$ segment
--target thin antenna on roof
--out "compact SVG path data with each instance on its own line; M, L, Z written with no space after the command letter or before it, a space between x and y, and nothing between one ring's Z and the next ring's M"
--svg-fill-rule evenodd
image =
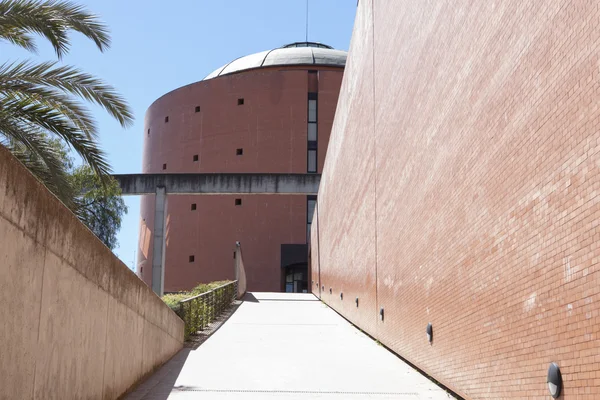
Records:
M309 4L309 0L306 0L306 40L304 41L308 42L308 20Z

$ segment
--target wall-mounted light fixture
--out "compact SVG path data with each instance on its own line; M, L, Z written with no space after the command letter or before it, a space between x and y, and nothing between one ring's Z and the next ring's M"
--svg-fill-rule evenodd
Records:
M357 297L356 296L355 301L356 306L358 309L359 303L359 298Z
M340 295L340 300L343 300L343 292L341 292Z
M383 321L384 321L384 308L382 308L384 307L380 308L380 313L379 311L380 316L380 320Z
M433 337L432 323L428 323L426 330L427 335L429 343L432 343Z
M329 291L331 295L332 293L332 289L330 286Z
M562 378L559 366L554 362L552 362L548 370L547 379L548 388L552 397L557 399L560 395L562 387Z
M324 291L324 285L322 285L322 291Z

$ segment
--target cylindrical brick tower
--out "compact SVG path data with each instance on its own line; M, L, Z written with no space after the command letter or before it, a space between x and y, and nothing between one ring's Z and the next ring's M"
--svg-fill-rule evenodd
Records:
M301 42L239 58L216 70L201 81L174 90L157 99L148 109L145 117L143 173L321 173L335 111L347 53L319 43ZM241 196L222 195L210 196L177 195L168 198L164 271L164 291L171 292L189 289L200 283L233 278L233 251L236 240L242 243L249 291L302 291L306 289L306 246L315 200L312 196L261 195ZM149 286L152 279L152 237L154 221L154 196L142 196L137 273Z

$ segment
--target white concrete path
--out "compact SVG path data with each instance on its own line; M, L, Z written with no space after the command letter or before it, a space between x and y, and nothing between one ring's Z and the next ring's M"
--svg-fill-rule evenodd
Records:
M224 325L196 350L184 349L136 391L126 398L130 400L249 399L282 399L286 400L327 399L340 399L415 400L419 399L446 400L452 397L404 362L358 330L311 294L253 293L254 301L245 301Z

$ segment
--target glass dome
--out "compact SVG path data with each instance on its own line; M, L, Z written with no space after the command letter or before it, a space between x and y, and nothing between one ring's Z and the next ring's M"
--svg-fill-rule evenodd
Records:
M295 42L278 48L241 57L217 69L203 79L206 80L247 70L276 66L289 65L311 65L340 67L343 68L346 62L347 52L334 49L330 46L315 42Z

